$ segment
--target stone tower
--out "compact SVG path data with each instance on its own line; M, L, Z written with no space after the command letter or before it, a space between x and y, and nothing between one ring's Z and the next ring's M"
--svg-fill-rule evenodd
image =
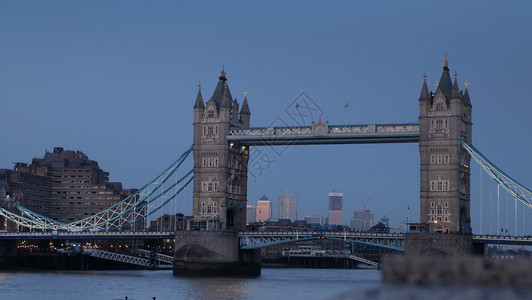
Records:
M419 100L420 139L419 143L420 159L420 222L427 224L433 232L466 234L471 233L470 208L470 155L461 147L461 138L470 145L472 137L472 108L467 87L464 92L459 89L455 72L453 85L449 72L448 63L446 58L441 77L435 93L429 92L425 78Z
M237 100L232 98L228 85L225 71L222 69L218 83L212 97L204 104L200 85L194 107L193 140L194 174L193 197L193 214L195 219L202 221L203 225L210 228L245 230L246 218L247 188L247 167L250 150L246 147L230 143L226 140L230 128L248 128L250 124L250 113L246 94L240 112Z

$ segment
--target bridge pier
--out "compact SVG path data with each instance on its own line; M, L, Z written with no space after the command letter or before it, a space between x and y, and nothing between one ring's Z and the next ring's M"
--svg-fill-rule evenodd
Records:
M425 232L423 233L409 233L405 234L405 254L409 256L458 256L476 254L473 242L473 238L471 234L458 234L432 233Z
M18 244L16 240L2 240L0 243L0 268L3 269L11 267L16 266L18 258L17 256L18 254Z
M260 250L242 250L239 246L239 238L237 232L220 231L176 231L173 272L174 276L261 276Z

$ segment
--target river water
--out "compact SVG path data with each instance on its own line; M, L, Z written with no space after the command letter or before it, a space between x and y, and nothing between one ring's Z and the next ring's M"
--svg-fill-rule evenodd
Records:
M532 289L524 289L488 287L427 287L392 285L382 284L380 278L380 271L363 269L351 270L321 269L275 269L263 268L261 277L253 278L180 278L172 276L172 271L141 271L137 270L117 271L30 271L0 272L0 299L28 299L95 299L99 300L123 299L127 296L129 300L174 299L303 299L438 299L532 299Z

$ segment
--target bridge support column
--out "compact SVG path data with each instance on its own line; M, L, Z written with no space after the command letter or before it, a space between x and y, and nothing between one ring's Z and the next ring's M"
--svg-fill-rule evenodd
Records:
M234 232L216 231L176 231L173 273L176 276L260 276L261 272L260 257L260 250L241 250L239 246L239 240L238 233Z
M469 255L474 253L473 239L471 234L446 234L430 233L424 232L426 233L407 233L405 236L405 254L408 256L450 256L448 255L454 256Z
M15 267L17 264L18 256L17 258L18 252L18 244L16 240L2 240L0 243L0 269L4 269L12 267Z

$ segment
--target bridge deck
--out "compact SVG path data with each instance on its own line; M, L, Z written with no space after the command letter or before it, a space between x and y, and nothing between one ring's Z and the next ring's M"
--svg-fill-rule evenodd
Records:
M375 143L411 143L419 141L420 132L418 123L382 124L354 125L331 125L320 123L309 126L283 127L231 128L226 138L229 141L236 141L242 144L255 146L266 145L298 145L321 144L352 144Z

